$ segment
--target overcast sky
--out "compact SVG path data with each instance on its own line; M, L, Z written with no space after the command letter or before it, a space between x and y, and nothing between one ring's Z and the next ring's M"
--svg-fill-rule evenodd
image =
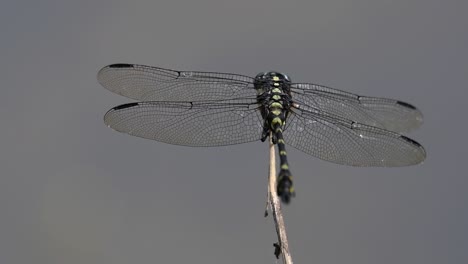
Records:
M354 168L327 163L288 147L290 165L295 177L297 196L284 211L293 259L296 263L345 264L468 264L467 120L468 46L468 1L421 0L369 1L322 0L314 1L116 1L7 1L0 4L1 55L0 140L0 264L151 263L274 263L273 246L276 236L271 218L263 218L267 181L268 145L260 142L217 148L193 148L174 146L117 133L103 125L103 115L110 108L130 100L107 91L97 83L96 74L102 66L119 62L145 64L174 69L231 72L253 76L262 71L274 70L287 73L294 81L319 83L363 95L396 98L416 105L424 113L425 123L419 130L407 135L424 145L428 154L425 164L403 168Z

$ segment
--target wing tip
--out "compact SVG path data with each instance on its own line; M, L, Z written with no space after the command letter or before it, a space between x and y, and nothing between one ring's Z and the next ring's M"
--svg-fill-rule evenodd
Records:
M111 64L104 67L99 70L97 74L97 79L100 84L104 87L107 88L105 82L105 81L107 77L107 70L110 69L117 69L134 68L135 66L135 64L120 63L115 63L117 64Z
M410 114L408 117L410 119L406 120L409 122L404 127L396 130L398 132L409 132L414 130L418 128L424 123L423 118L424 120L423 115L421 111L418 108L411 104L406 102L401 101L397 101L396 104L409 110Z
M417 164L422 163L425 159L427 154L424 148L421 144L414 140L410 138L403 135L400 135L400 138L410 144L414 146L420 153L420 157L416 163L413 164Z
M134 107L139 105L141 103L136 102L132 102L130 103L122 104L114 107L107 111L104 116L103 118L106 125L106 126L111 128L115 130L115 128L113 128L111 122L110 124L110 120L115 112L120 110L129 108Z

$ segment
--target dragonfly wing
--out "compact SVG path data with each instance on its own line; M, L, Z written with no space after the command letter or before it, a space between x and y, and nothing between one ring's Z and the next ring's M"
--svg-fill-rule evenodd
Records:
M263 120L257 108L256 101L250 102L231 100L227 102L208 103L204 102L140 102L121 105L113 108L106 113L104 120L107 125L115 130L135 136L154 140L170 144L189 146L217 146L237 144L259 140L262 134Z
M392 99L360 96L324 86L313 84L292 84L292 93L293 101L298 104L303 108L308 109L313 112L318 110L335 115L363 124L397 132L407 132L415 129L421 126L423 119L422 113L415 107L410 104L400 101Z
M379 128L362 124L336 116L326 115L322 113L315 113L299 109L293 109L293 111L286 121L286 127L284 132L284 136L286 143L308 154L324 160L339 164L355 166L390 167L406 166L420 163L426 158L426 153L424 149L420 144L413 140L400 134Z
M139 101L190 101L213 100L221 100L246 97L255 97L256 95L253 85L253 78L241 75L225 73L198 72L196 71L178 71L149 66L130 64L115 64L104 67L100 70L97 77L100 84L107 89L120 95Z

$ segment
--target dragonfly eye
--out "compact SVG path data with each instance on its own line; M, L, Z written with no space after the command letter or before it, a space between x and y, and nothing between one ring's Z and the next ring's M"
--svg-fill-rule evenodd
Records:
M262 72L258 74L257 75L255 78L256 81L259 81L270 80L276 77L281 81L291 82L291 81L288 75L273 71L269 71L271 72Z
M278 72L276 72L272 71L267 73L269 79L271 79L275 81L286 82L286 83L290 83L291 81L288 75Z
M272 72L271 76L275 76L279 78L281 81L290 82L291 82L289 76L285 74L277 72Z
M268 74L267 72L262 72L258 74L257 74L255 78L255 80L264 80Z

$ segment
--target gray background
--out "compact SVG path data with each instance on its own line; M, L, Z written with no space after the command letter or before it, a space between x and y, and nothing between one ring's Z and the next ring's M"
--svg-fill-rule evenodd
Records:
M365 95L397 98L415 104L426 116L422 129L408 135L426 146L428 157L423 165L403 168L352 168L324 162L292 149L289 153L298 196L284 211L295 263L389 263L468 263L468 227L466 153L466 103L468 75L467 1L422 1L321 0L317 1L49 1L3 1L0 7L1 49L0 146L0 263L274 263L273 248L275 237L272 219L262 217L265 201L267 169L267 145L260 142L220 148L190 148L167 145L114 132L103 124L102 116L110 107L130 101L104 90L96 81L97 71L106 64L121 62L145 64L176 69L218 71L254 75L261 71L275 70L287 73L296 81L319 83Z

